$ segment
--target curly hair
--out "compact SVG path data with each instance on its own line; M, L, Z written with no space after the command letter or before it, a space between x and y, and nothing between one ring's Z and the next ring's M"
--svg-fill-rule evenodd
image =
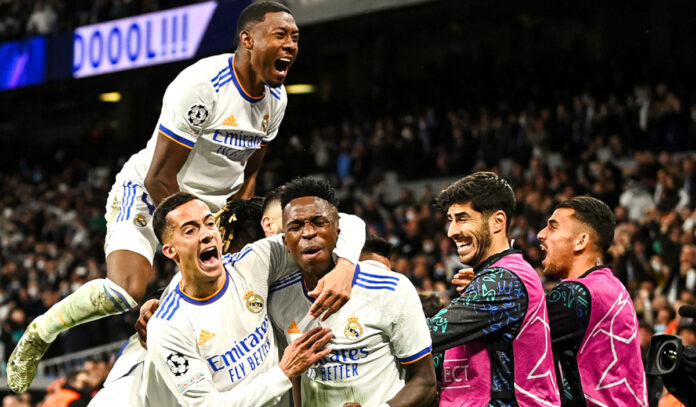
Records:
M238 251L247 244L260 239L264 237L264 232L260 223L263 212L263 198L258 197L254 197L248 200L238 200L232 199L228 201L224 208L215 215L215 220L222 238L223 249L223 254L233 253Z

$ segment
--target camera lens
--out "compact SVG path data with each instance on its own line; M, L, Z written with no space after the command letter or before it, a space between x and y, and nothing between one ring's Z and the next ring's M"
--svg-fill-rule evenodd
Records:
M658 368L661 372L666 373L670 372L675 366L678 356L678 348L677 344L673 341L665 341L660 347L657 352L658 358Z

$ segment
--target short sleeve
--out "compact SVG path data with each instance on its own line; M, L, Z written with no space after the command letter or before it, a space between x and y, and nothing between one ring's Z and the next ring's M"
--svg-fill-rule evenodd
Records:
M284 86L281 86L277 88L271 88L270 93L275 103L273 105L272 112L263 142L265 145L275 139L278 133L280 125L284 117L285 111L287 104L287 94Z
M417 361L430 354L432 349L430 336L420 300L415 288L409 280L401 277L394 295L398 297L391 303L391 307L394 307L394 317L389 330L390 339L395 355L402 364L409 364Z
M185 147L192 149L203 129L212 119L215 105L212 87L208 81L204 81L192 74L194 72L189 68L181 73L169 86L164 95L162 108L158 124L158 132L173 141Z

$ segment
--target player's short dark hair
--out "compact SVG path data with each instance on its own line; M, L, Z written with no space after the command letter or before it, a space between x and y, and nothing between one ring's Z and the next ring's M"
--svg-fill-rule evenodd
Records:
M282 4L274 1L262 1L253 3L246 7L240 14L238 19L235 38L239 39L239 34L244 30L250 30L254 24L264 21L265 16L267 13L278 12L285 12L291 15L293 15L289 8Z
M259 197L254 197L248 200L230 199L222 210L216 214L215 219L222 238L222 248L223 254L233 253L238 251L247 244L263 238L265 235L260 223L263 213L263 198Z
M363 247L360 254L373 253L385 257L389 259L391 256L393 245L385 239L379 236L375 235L369 235L366 239Z
M310 196L317 197L326 201L336 209L338 206L338 201L336 197L335 191L331 184L327 180L318 178L308 177L297 177L285 184L281 193L281 208L283 209L293 200L298 198Z
M615 224L616 223L614 214L607 204L598 199L588 196L578 196L563 201L556 206L556 209L563 208L573 209L573 215L576 219L590 227L595 233L597 237L596 246L604 253L608 250L613 240Z
M264 196L264 200L263 204L262 213L266 213L267 208L273 204L277 202L279 205L281 202L281 194L284 188L282 185L276 188L275 188L270 191Z
M496 211L501 210L506 214L507 222L506 226L509 227L516 204L514 193L509 183L504 179L492 172L476 172L465 177L453 183L443 190L438 196L436 202L437 206L446 212L451 205L471 203L473 209L487 216Z
M158 206L155 211L153 217L153 228L156 236L160 243L163 243L163 235L167 225L167 215L173 210L182 205L199 198L192 194L185 192L177 192L164 199Z
M442 301L438 295L433 293L418 293L420 299L424 315L428 318L435 316L438 312L444 308Z

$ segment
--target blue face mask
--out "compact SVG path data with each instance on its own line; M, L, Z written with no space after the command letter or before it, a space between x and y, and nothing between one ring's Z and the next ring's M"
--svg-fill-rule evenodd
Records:
M653 326L655 334L660 334L666 331L666 325L664 324L656 324Z

